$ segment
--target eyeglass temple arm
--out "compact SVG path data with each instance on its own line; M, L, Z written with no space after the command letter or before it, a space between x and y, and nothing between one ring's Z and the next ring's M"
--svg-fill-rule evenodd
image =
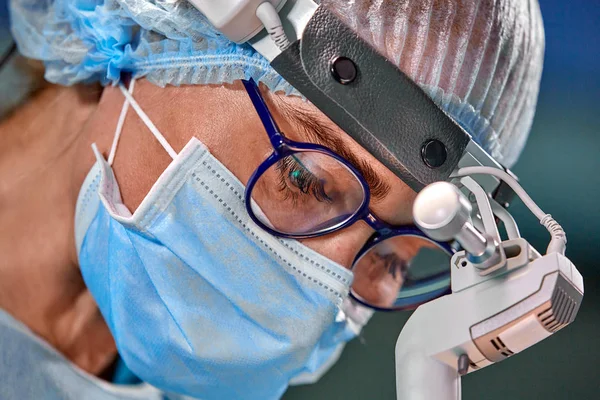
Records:
M282 135L265 102L259 90L258 86L253 79L248 80L241 80L254 106L256 111L259 116L273 147L276 149L282 144Z

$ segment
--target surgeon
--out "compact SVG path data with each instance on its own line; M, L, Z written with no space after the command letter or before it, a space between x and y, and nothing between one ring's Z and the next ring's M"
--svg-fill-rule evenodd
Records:
M451 248L426 238L412 226L411 206L416 193L331 121L283 79L250 46L233 44L213 29L204 17L186 1L131 0L45 1L13 0L10 5L12 35L22 56L45 62L45 79L55 84L43 89L0 123L0 399L148 399L185 396L203 399L278 399L289 385L317 381L337 359L345 343L357 335L375 309L395 306L397 293L419 277L411 261L435 249L449 256ZM411 78L491 155L508 168L515 163L527 138L536 106L544 48L543 26L536 0L408 1L324 0L320 6L329 8L368 43ZM130 370L149 385L119 386L98 378L113 362L118 354Z

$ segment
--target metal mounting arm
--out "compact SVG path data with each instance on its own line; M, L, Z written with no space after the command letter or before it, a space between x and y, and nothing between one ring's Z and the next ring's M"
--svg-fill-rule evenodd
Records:
M561 252L551 252L541 257L524 239L518 237L518 231L510 214L501 212L486 197L482 199L476 182L466 179L465 187L479 195L478 206L488 206L486 211L480 210L484 223L495 222L491 216L493 210L506 223L509 240L497 244L505 258L504 266L483 271L470 261L463 250L453 256L450 267L453 293L422 305L413 313L401 332L396 345L396 386L398 400L459 400L461 396L460 376L504 360L555 333L573 321L579 309L584 293L583 278L574 265ZM461 237L465 225L471 223L465 218L464 197L456 187L446 182L439 182L426 187L417 198L413 212L416 223L435 238L453 232ZM427 190L438 184L436 192ZM494 242L491 234L486 237Z

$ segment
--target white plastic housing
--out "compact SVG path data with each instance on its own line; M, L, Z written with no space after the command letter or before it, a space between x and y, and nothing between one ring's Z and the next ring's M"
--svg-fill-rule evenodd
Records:
M508 272L496 271L494 276L488 276L486 281L456 293L442 297L421 306L413 313L400 334L396 347L397 398L403 400L460 400L460 379L457 372L458 358L465 353L470 359L469 372L485 367L515 354L540 341L572 321L577 313L584 291L582 276L567 258L556 252L536 259L526 266ZM456 279L457 266L452 266L452 280ZM502 345L495 348L489 339L493 339Z
M204 14L215 28L236 43L242 43L247 41L258 33L263 29L263 25L256 16L256 10L259 5L267 1L271 2L278 12L284 5L287 0L189 0L191 4Z
M415 200L413 208L413 214L415 222L421 229L431 237L437 240L448 240L452 239L462 230L464 225L470 220L470 215L472 208L470 203L460 191L453 184L446 182L437 182L429 185L420 192Z

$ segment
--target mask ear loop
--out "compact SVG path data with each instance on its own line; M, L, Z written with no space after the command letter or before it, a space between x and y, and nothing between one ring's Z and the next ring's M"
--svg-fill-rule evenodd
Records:
M122 131L124 123L129 107L129 102L126 98L124 101L116 128L113 141L111 147L107 162L111 167L115 158L116 150ZM133 94L135 83L135 79L132 78L130 82L129 89L129 94Z
M174 159L177 157L177 152L175 152L166 139L156 127L145 113L141 108L137 102L133 97L127 90L123 84L119 84L119 87L126 99L126 103L129 103L134 110L147 127L155 137L170 156Z

